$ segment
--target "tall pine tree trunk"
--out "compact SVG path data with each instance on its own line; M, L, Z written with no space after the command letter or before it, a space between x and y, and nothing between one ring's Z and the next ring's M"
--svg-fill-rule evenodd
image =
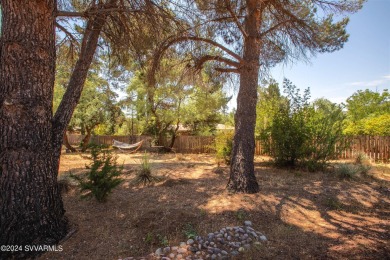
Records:
M244 50L243 57L245 64L240 70L240 86L237 101L237 109L235 117L235 132L232 155L232 161L230 171L230 177L227 188L232 191L242 193L258 193L259 187L254 172L254 163L255 141L254 137L256 117L257 90L258 86L259 62L260 50L257 36L260 25L260 12L257 6L257 0L247 0L247 16L245 20L245 30L247 34L244 41Z
M55 69L55 20L56 2L48 0L36 1L24 1L2 0L3 27L0 54L0 245L41 245L58 243L67 231L67 222L60 192L57 185L58 159L52 156L58 152L59 147L53 144L52 109L52 104ZM8 252L0 251L1 258L9 256ZM19 258L23 253L14 253Z
M67 233L67 222L60 192L58 188L57 179L63 136L82 91L85 80L97 46L99 36L107 17L107 12L89 18L84 35L80 54L62 101L54 117L52 115L52 106L55 71L55 32L56 0L27 1L2 0L3 29L0 44L0 245L45 245L58 243ZM7 258L12 254L17 258L23 256L24 252L9 252L1 251L0 258ZM108 8L118 0L110 0L107 5L100 4L100 8Z

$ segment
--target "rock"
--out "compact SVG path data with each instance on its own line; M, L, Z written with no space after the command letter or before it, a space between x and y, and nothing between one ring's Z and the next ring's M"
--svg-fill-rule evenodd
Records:
M197 252L199 250L195 247L191 246L190 248L189 246L189 251L193 252Z
M156 257L157 256L159 256L163 255L163 249L162 248L158 248L155 252Z
M233 256L236 256L240 253L237 251L233 250L233 252L232 250L230 254Z
M267 240L266 236L262 235L258 238L262 241L267 241Z
M214 250L213 250L215 254L219 254L221 251L222 250L218 248L214 248Z
M248 221L244 221L244 225L248 227L252 226L252 222L247 220Z
M153 255L153 253L142 259L154 259L167 260L171 259L190 260L216 259L221 260L229 259L236 256L245 251L250 250L251 246L261 246L263 241L267 241L266 236L252 228L252 222L247 220L248 221L244 221L244 226L238 226L221 228L220 230L213 233L210 233L206 236L196 236L192 239L189 239L185 242L180 242L179 246L166 247L157 249ZM141 260L142 258L127 257L122 260L133 260L137 259Z
M249 227L246 227L247 231L255 232L255 230L251 227L247 226Z
M187 249L185 248L179 248L177 252L180 254L183 254L187 252Z

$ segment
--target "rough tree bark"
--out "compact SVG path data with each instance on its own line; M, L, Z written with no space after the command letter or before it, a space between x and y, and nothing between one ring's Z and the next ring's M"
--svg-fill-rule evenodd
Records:
M81 94L86 77L97 46L99 36L108 13L99 14L89 18L83 40L80 54L63 99L54 117L52 115L52 106L55 70L55 32L56 0L24 1L1 0L3 20L2 37L0 44L0 245L45 245L58 243L67 233L67 221L57 181L60 154L64 133ZM27 255L23 252L11 252L1 251L0 258L12 256L18 258ZM107 4L96 8L108 8L118 0L112 0ZM32 255L36 252L28 252Z
M70 145L67 134L65 132L63 139L63 143L67 149L71 152L77 152L77 150L73 147Z
M81 142L81 151L84 152L88 149L88 147L92 134L92 130L95 126L91 127L86 127L86 134L82 141Z
M67 233L67 222L60 192L57 185L58 159L52 156L60 150L52 141L55 135L53 131L52 121L52 103L55 69L55 21L56 1L22 1L2 0L3 24L0 59L0 210L0 245L40 245L57 243ZM11 252L1 251L0 258L7 258ZM14 255L21 257L23 253L17 251Z
M230 177L227 188L232 191L242 193L258 193L259 187L254 172L254 164L255 140L254 135L256 116L257 91L258 83L260 49L259 46L258 31L260 27L260 16L261 12L257 5L257 0L247 0L247 16L244 24L247 35L244 39L244 49L243 56L244 64L240 69L240 86L237 101L237 109L235 117L235 132L232 155L232 161L230 171Z

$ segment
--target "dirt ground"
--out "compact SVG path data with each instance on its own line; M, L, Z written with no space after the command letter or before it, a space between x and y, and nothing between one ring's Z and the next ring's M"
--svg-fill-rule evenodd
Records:
M253 227L266 235L268 242L242 255L237 259L390 259L390 166L373 164L368 176L360 176L351 180L343 180L331 173L312 173L295 170L282 170L271 167L266 157L256 157L256 176L261 188L260 193L251 195L241 194L229 194L225 189L228 178L228 167L223 167L224 173L213 173L217 166L212 155L184 155L180 154L150 155L153 174L164 177L163 181L154 185L143 187L137 187L131 184L143 154L137 154L118 154L118 163L123 164L125 169L124 182L112 192L106 203L99 203L93 199L80 199L80 194L76 186L63 194L63 198L67 216L76 232L65 241L61 242L63 251L46 253L39 259L117 259L131 256L136 257L147 255L164 245L178 245L180 241L186 241L188 234L206 235L227 226L241 225L245 219L253 222ZM66 154L61 157L60 179L64 179L71 172L75 174L85 171L85 165L89 163L81 154Z

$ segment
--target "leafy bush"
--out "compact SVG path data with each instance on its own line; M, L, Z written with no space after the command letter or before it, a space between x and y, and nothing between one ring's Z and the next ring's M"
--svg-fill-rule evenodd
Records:
M94 196L99 202L104 202L115 187L119 185L123 181L119 177L122 173L123 167L118 167L116 162L117 158L112 156L109 150L104 150L99 146L92 146L91 151L91 157L92 161L91 165L85 167L89 170L85 177L83 177L76 175L72 175L70 176L78 182L82 192L87 191L87 193L83 194L82 197Z
M215 138L215 142L216 156L218 163L222 161L228 165L230 165L233 145L233 141L234 133L233 131L219 131L216 136Z
M306 90L303 96L300 95L299 90L289 81L285 79L284 84L284 91L286 95L284 102L281 102L278 109L273 115L272 122L264 131L261 135L261 138L265 145L266 150L274 159L276 165L281 166L292 166L296 165L299 159L303 158L306 149L305 144L307 141L309 134L309 130L305 122L307 115L309 106L308 101L310 97L309 90Z
M279 108L273 116L272 121L266 129L264 129L260 136L265 146L265 150L273 157L276 165L281 166L295 166L298 164L305 167L310 171L323 170L328 160L336 157L337 152L334 148L337 143L343 143L342 126L342 122L344 118L343 112L341 107L327 100L323 99L316 100L313 104L309 104L310 93L309 88L305 90L303 95L301 95L299 89L286 79L284 85L286 96L284 102L280 102Z
M151 183L161 181L162 179L161 177L155 176L152 173L152 171L149 159L146 153L145 153L141 161L138 171L137 171L135 179L134 178L133 182L135 185L140 185L142 184L144 186Z

